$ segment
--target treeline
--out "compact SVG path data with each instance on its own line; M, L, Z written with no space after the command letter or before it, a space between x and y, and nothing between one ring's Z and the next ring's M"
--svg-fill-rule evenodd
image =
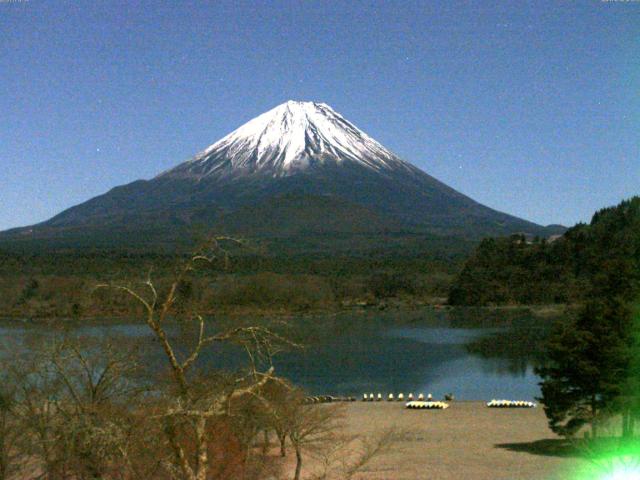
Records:
M184 301L201 312L266 311L286 311L333 310L365 305L433 303L445 301L451 281L473 244L461 241L448 248L417 240L372 250L349 252L342 250L332 255L323 252L288 254L282 245L270 250L250 242L231 250L228 262L222 259L202 269L187 282L182 284ZM151 268L160 288L166 287L174 276L177 267L187 259L186 255L148 252L98 251L91 252L65 251L39 253L0 251L0 316L49 318L62 317L124 316L139 313L128 299L95 291L95 286L102 282L125 282L132 278L144 278Z
M449 303L456 305L486 305L582 303L589 291L589 286L602 281L603 277L631 269L638 273L629 275L635 285L640 277L640 197L635 197L616 206L597 211L589 224L578 224L554 241L535 239L531 241L520 235L496 239L492 238L483 240L456 278L449 292Z
M338 309L362 306L382 306L390 303L405 304L422 304L444 301L452 276L445 272L432 272L431 274L380 272L369 275L353 275L345 277L327 277L319 275L289 274L278 274L271 272L259 272L251 274L218 274L197 278L181 285L190 305L203 313L243 311L286 312L297 312ZM43 275L27 276L0 277L0 316L9 317L52 318L71 318L105 316L125 316L138 313L128 300L116 295L108 297L94 289L100 280L97 276L77 276ZM168 277L156 276L159 286L165 286L168 282Z

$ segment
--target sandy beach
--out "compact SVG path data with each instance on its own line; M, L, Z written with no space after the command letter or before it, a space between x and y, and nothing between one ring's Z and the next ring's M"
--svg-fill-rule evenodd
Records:
M571 478L571 472L582 465L585 461L565 453L563 441L549 430L544 412L540 406L532 409L490 409L482 402L452 402L448 410L407 410L401 402L387 402L373 403L357 402L346 405L345 429L347 434L363 436L373 436L390 428L397 428L400 433L399 438L392 450L374 459L354 478L375 480L388 479L428 479L447 480L451 479L498 480L532 479L550 480Z

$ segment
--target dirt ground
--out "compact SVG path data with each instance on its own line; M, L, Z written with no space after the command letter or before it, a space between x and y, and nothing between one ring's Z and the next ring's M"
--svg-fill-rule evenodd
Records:
M407 410L402 403L370 403L358 402L346 405L345 429L348 434L363 436L373 436L392 427L401 432L392 450L372 460L356 478L371 480L393 479L476 480L508 480L525 479L554 480L574 478L572 472L584 465L585 461L567 453L564 442L549 430L543 409L539 407L532 409L489 409L481 402L452 402L448 410ZM310 473L307 469L306 478L310 478Z

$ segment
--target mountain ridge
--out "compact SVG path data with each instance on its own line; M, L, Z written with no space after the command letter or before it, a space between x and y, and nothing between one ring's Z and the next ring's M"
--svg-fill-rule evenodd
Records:
M148 231L148 242L176 242L196 225L217 231L262 236L277 236L286 231L299 235L311 235L319 230L326 233L328 224L338 232L348 232L351 227L361 232L364 223L356 217L370 218L368 232L412 231L437 235L455 235L469 238L516 233L544 236L562 232L562 228L541 226L482 205L398 157L324 103L288 101L247 122L191 158L149 180L138 180L118 187L62 212L42 223L1 233L0 240L61 238L78 239L102 232L116 244L125 244L133 231ZM270 232L266 218L278 219ZM288 211L295 228L291 228L283 211ZM290 198L300 199L298 212ZM286 208L278 203L288 197ZM252 217L259 214L265 221Z

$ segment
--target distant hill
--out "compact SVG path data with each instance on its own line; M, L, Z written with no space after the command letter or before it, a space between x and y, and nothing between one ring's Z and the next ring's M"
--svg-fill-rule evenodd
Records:
M489 235L522 234L545 237L565 231L561 226L544 227L481 205L399 158L325 104L289 101L255 118L212 145L190 160L149 180L141 180L119 187L67 210L42 223L0 233L0 244L51 245L61 248L84 247L160 247L171 249L178 245L191 243L193 231L212 231L267 238L306 237L323 234L377 235L415 233L476 239Z

